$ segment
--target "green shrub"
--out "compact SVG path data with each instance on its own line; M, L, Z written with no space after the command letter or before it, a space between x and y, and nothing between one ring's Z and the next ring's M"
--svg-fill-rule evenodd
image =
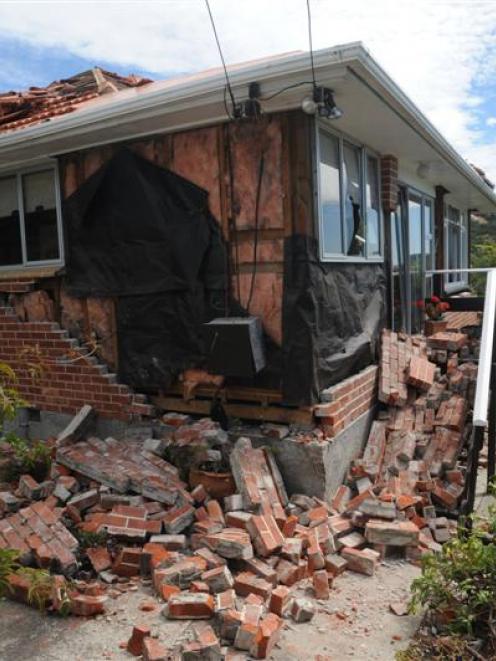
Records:
M484 641L484 658L496 658L496 508L494 504L489 504L487 517L471 517L471 526L460 527L457 537L445 544L439 554L425 556L422 560L422 575L411 583L412 599L410 603L410 612L415 612L422 608L426 608L426 618L440 634L446 634L451 644L466 644L470 652L470 640L476 639ZM494 484L490 490L494 497ZM451 658L446 655L438 658Z
M31 443L13 433L8 432L0 440L10 445L14 452L14 454L7 477L8 480L13 481L17 479L23 474L29 474L39 481L43 481L46 477L50 468L51 462L51 448L41 441Z
M0 596L4 596L8 588L7 577L16 572L19 568L18 560L19 556L19 552L11 549L0 549Z

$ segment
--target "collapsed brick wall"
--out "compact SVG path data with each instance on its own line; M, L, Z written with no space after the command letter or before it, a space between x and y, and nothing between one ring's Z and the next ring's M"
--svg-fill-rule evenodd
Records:
M378 366L373 365L325 390L321 394L321 404L317 405L314 411L327 437L334 437L362 415L371 409L376 403L377 392Z
M74 414L85 404L89 404L103 417L128 421L134 417L153 415L153 407L145 403L144 396L133 393L127 386L117 383L115 375L108 372L107 367L101 364L73 339L55 322L28 322L20 321L11 307L0 306L0 360L13 368L18 378L16 386L22 396L31 406L47 411Z

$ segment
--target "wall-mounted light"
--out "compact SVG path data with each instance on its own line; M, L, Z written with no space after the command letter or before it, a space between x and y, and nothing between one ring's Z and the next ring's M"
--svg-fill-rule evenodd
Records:
M417 175L419 178L426 179L429 175L431 171L431 167L429 163L421 162L419 164L417 168Z
M301 106L303 111L307 114L318 114L318 116L330 119L338 119L343 115L343 111L339 108L337 106L334 99L333 92L330 88L315 86L313 90L313 94L304 98Z

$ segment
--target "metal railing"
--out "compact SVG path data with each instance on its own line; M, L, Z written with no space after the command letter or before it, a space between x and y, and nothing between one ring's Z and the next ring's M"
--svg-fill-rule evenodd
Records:
M487 481L489 485L496 472L496 371L495 367L496 353L496 268L482 268L480 269L461 269L428 271L428 275L442 275L460 272L477 273L487 273L485 293L483 301L478 297L454 297L449 295L444 298L450 302L452 308L465 311L480 311L483 303L483 310L481 340L478 361L478 368L473 411L471 436L467 456L465 487L461 499L458 513L462 515L470 514L474 509L480 452L484 443L484 438L487 430L488 443Z

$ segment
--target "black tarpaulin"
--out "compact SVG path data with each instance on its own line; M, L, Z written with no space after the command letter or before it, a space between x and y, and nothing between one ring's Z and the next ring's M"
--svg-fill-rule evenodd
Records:
M306 236L296 235L285 239L285 257L283 311L283 397L286 403L296 405L308 405L318 401L320 392L325 388L355 373L374 361L379 333L384 322L386 283L383 264L345 263L322 263L319 259L317 240Z
M208 193L193 183L140 157L128 150L121 150L106 164L95 173L65 202L64 215L68 239L67 282L69 293L78 296L128 296L170 291L194 290L199 280L207 287L220 289L225 286L224 255L218 226L208 210Z
M218 225L208 210L208 193L191 182L126 150L122 150L83 184L66 202L64 216L68 236L67 289L74 296L111 296L116 298L117 335L119 350L119 376L122 381L139 388L167 388L183 369L204 364L205 350L201 330L203 322L225 314L225 251Z

